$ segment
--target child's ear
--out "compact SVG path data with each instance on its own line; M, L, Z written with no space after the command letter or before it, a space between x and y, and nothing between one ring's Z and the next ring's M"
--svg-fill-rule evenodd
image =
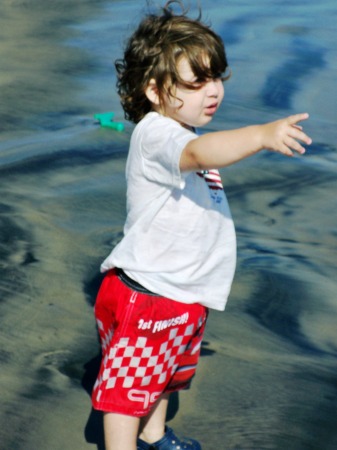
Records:
M159 101L158 89L156 83L154 79L151 79L146 89L145 90L145 94L149 101L153 104L158 106L160 102Z

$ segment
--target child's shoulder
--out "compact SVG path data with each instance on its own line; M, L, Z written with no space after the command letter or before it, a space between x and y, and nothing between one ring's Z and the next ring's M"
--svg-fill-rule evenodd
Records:
M167 153L171 153L173 149L183 146L190 140L196 137L195 133L185 128L175 120L169 117L164 116L159 113L152 111L145 115L143 119L137 124L132 134L131 141L131 146L139 149L148 150L152 153L154 148L161 152Z
M178 122L173 119L169 117L164 116L154 111L150 111L152 112L147 113L143 118L136 126L133 133L138 139L143 136L162 137L168 133L173 133L174 135L174 130L178 131L184 129Z

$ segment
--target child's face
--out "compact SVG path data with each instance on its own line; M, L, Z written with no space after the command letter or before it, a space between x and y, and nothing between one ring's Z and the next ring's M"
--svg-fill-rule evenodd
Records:
M174 88L172 93L175 97L170 97L165 100L164 109L164 115L169 116L183 125L189 127L200 127L205 125L211 121L215 113L219 107L224 97L224 88L221 78L210 79L204 82L200 83L200 88L196 89L189 89L179 85ZM187 82L198 83L198 82L187 60L183 57L179 62L177 68L182 79Z

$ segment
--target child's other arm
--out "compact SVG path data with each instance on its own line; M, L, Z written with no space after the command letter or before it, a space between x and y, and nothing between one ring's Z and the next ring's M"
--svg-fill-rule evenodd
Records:
M254 125L234 130L207 133L189 142L186 146L181 155L180 166L181 171L202 170L224 167L233 164L262 150L266 149L278 152L288 156L293 156L293 151L303 154L305 150L300 141L309 146L312 141L302 130L298 123L309 118L308 114L304 113L295 115L279 120L261 125Z

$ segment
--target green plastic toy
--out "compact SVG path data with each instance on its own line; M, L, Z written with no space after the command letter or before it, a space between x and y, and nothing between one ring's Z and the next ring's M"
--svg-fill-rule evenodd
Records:
M113 129L120 132L125 130L124 129L124 124L120 122L115 122L113 121L114 113L112 112L108 112L104 113L101 113L93 115L95 119L99 121L101 127L105 127Z

